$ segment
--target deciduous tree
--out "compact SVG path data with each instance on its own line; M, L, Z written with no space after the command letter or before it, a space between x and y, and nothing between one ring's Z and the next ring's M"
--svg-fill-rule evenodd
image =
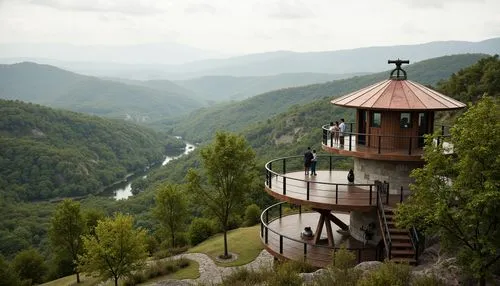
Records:
M243 137L225 132L218 132L213 143L200 150L205 173L208 180L208 185L203 183L201 175L191 169L188 173L187 178L190 191L194 194L198 201L207 207L210 212L217 218L222 228L224 235L224 252L223 257L229 257L227 242L227 236L228 224L230 216L243 200L243 196L250 186L253 179L256 175L255 158L255 153Z
M120 277L128 275L132 272L141 268L147 255L146 246L146 232L141 229L133 229L133 217L117 213L114 218L107 218L99 221L95 229L95 235L87 235L83 237L84 255L80 256L80 270L91 273L96 273L103 278L113 278L116 286Z
M498 100L486 97L482 99L461 116L451 131L451 146L435 144L433 138L428 138L425 150L425 164L423 168L417 169L412 172L415 182L412 186L412 196L400 206L397 212L397 218L401 225L408 226L414 225L428 233L439 234L442 244L446 249L455 253L464 270L479 279L481 285L485 285L485 280L491 273L493 265L500 262L500 106Z
M154 216L167 231L170 236L172 248L176 246L176 234L184 230L187 213L187 200L179 185L166 184L158 187L155 202L155 207L153 211Z
M73 263L73 268L77 278L77 283L80 283L80 276L76 266L78 263L78 256L82 251L82 246L81 235L83 235L85 230L85 223L82 217L80 209L80 203L67 199L58 205L52 218L49 233L49 238L54 249L70 256Z
M44 275L47 271L47 267L44 263L44 259L37 250L32 248L30 249L22 251L17 254L12 263L12 266L15 272L17 272L22 280L27 280L31 282L30 284L35 284L42 283Z

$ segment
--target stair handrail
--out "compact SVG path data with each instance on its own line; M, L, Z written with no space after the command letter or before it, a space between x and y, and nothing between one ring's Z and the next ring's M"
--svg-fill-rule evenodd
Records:
M382 218L381 222L383 222L383 235L384 243L386 247L386 253L387 259L391 259L391 255L392 243L391 237L384 210L384 205L383 205L381 189L382 183L378 181L376 181L377 186L377 207L379 215L379 219Z
M418 265L419 249L420 241L417 230L416 229L413 225L409 231L410 235L410 240L412 244L413 248L415 252L415 260Z

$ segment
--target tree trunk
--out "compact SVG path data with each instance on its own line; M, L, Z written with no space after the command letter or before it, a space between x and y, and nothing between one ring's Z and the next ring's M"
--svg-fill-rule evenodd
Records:
M173 248L175 248L175 236L173 230L171 230L172 234L171 232L172 247Z
M228 230L224 229L224 258L227 258L228 257L228 253L227 238L227 231Z
M115 286L118 286L118 277L115 276L114 283L115 281L114 285L115 283Z
M76 273L77 283L80 283L80 281L81 283L80 278L78 270Z

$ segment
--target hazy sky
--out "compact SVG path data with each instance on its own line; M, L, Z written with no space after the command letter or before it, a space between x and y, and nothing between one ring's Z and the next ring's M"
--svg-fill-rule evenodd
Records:
M150 43L173 42L232 55L237 54L281 50L306 51L333 50L370 46L422 43L439 40L462 40L475 41L500 36L500 0L375 0L371 1L337 0L179 0L175 1L131 0L0 0L0 43L67 43L79 45L121 45Z

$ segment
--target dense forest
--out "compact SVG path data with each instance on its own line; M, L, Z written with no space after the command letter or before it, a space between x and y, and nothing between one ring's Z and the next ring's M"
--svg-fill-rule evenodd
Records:
M17 200L38 200L59 197L71 197L97 193L107 186L121 180L130 173L136 172L160 162L167 148L179 148L183 143L174 138L169 138L156 132L123 121L103 119L99 117L53 109L33 104L16 101L0 100L0 188L2 196L11 197Z

